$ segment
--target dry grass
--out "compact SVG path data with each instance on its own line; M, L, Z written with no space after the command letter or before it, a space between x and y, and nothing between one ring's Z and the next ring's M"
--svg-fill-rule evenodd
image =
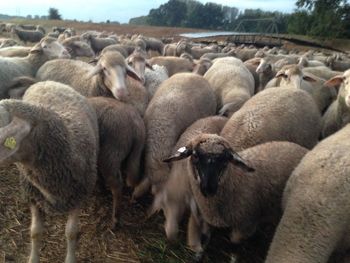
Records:
M98 263L133 262L191 262L193 254L185 245L185 232L181 232L179 241L175 244L170 244L166 241L163 228L163 216L158 215L146 220L146 210L150 203L150 198L146 198L142 203L132 204L128 202L130 196L127 191L124 195L122 207L121 224L117 230L111 231L109 227L111 207L111 195L100 187L88 201L86 207L82 212L80 218L80 232L78 252L78 262L86 263L91 262ZM29 229L30 223L30 212L27 204L22 201L18 172L15 166L0 169L0 262L19 263L26 262L30 247ZM41 254L41 262L46 263L63 262L65 255L65 242L64 231L66 216L62 215L45 215L45 230L43 246ZM225 239L218 237L214 239L212 247L208 252L205 262L230 262L230 248Z
M152 26L126 25L122 25L99 23L77 22L73 21L61 20L6 20L5 23L27 24L31 24L35 25L39 24L43 26L47 31L47 32L51 31L53 26L68 27L73 27L79 32L90 30L113 32L117 34L143 34L147 36L160 37L178 37L178 35L182 33L195 32L202 32L203 29L180 28L172 27L158 27Z

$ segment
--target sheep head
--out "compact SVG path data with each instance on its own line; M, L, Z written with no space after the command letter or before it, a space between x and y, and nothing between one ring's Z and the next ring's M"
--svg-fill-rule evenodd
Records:
M5 105L0 105L0 162L2 163L6 162L10 163L11 162L18 161L17 154L22 142L26 137L29 133L31 129L31 125L28 121L16 116L10 116L12 115L7 109ZM3 100L1 104L5 104L7 100Z
M116 99L120 100L124 100L129 94L126 83L126 79L127 75L141 82L141 79L138 75L133 68L126 64L123 56L117 51L108 51L103 54L100 57L97 64L89 75L92 76L99 74L104 84L111 92Z
M54 38L49 37L45 37L37 44L30 50L30 54L34 54L43 53L50 59L61 58L70 58L69 52L65 49L65 47L61 44Z
M317 82L317 79L311 76L309 76L303 73L302 69L303 68L298 65L285 65L287 66L283 66L281 70L277 73L275 77L278 78L282 78L280 86L288 86L297 88L302 89L304 81L309 82Z
M348 70L344 72L343 75L338 75L325 82L325 86L331 87L335 87L335 88L340 86L339 94L338 98L343 99L347 107L350 107L350 70Z
M172 156L164 160L166 162L170 162L180 160L190 156L190 161L192 173L199 185L201 193L206 197L215 195L217 191L220 180L226 169L229 163L239 167L244 170L250 172L255 170L247 165L243 159L231 148L226 140L220 136L213 134L202 134L189 142L186 146L182 147Z
M134 51L126 60L127 64L132 67L140 78L143 85L145 82L145 68L147 67L153 70L152 66L146 61L146 58L147 54L142 50L137 48Z

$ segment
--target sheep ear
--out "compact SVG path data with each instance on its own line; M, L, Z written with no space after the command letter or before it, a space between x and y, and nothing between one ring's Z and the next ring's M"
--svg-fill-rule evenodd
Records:
M338 86L344 81L345 77L341 75L338 75L334 77L325 82L324 85L328 87L336 87Z
M276 74L275 78L284 77L282 78L287 78L287 76L284 71L280 71Z
M39 43L34 46L32 48L29 53L34 54L43 52L42 51L41 43Z
M142 82L140 77L138 75L134 70L133 68L128 65L126 65L126 69L127 75L128 75L132 78L141 82Z
M304 75L303 78L303 80L310 82L315 82L318 81L314 78L310 76Z
M102 70L102 66L99 64L98 64L89 72L88 77L90 78L94 76L95 75L99 74Z
M243 159L237 153L232 150L231 149L229 153L230 155L229 159L232 164L239 167L245 171L250 172L254 172L255 170L255 169L247 165Z
M23 140L31 131L31 124L27 121L21 118L13 117L12 121L7 125L1 128L0 129L0 162L4 161L15 154L18 151Z
M176 153L168 158L163 160L163 162L169 162L181 160L186 158L191 155L193 151L190 148L186 147L182 147L178 149Z

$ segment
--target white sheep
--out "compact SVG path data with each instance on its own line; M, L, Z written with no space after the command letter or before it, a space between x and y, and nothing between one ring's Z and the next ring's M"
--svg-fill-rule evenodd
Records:
M0 99L8 98L8 88L11 84L13 79L17 77L23 76L27 76L34 77L38 69L47 61L56 58L69 58L70 56L66 49L59 43L53 38L45 37L39 43L32 47L29 53L26 57L0 57Z
M210 84L216 95L218 108L216 109L221 115L230 116L242 106L254 93L255 85L254 78L242 61L236 58L230 57L216 59L213 64L205 74L204 77Z
M304 157L293 172L286 186L283 197L283 203L284 211L283 216L278 226L266 259L265 263L305 263L349 262L347 261L330 261L332 255L344 255L350 247L349 232L350 188L350 162L349 158L350 148L350 125L348 124L338 132L320 142L308 153Z
M94 188L97 177L98 130L95 110L90 106L85 98L66 85L54 82L40 82L30 87L22 100L1 100L0 105L0 120L1 124L0 133L0 163L15 163L20 171L21 183L24 189L25 197L31 207L32 221L30 230L31 238L31 251L29 259L29 263L38 263L40 246L43 235L43 227L42 212L56 211L62 213L68 213L68 219L65 232L67 241L66 263L72 263L76 262L75 250L77 245L79 214L80 209L83 203Z

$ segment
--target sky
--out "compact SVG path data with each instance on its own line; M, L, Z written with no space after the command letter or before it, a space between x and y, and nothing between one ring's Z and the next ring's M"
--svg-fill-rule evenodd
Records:
M111 21L116 21L127 24L130 18L136 17L148 14L150 9L157 8L162 4L168 2L168 0L29 0L6 0L1 3L0 14L27 16L28 15L47 15L50 7L57 8L63 19L74 19L86 21L91 20L94 22L104 22L108 19ZM203 3L210 2L239 8L241 10L248 8L254 9L259 8L266 11L273 11L292 12L295 7L296 0L209 0L198 0Z

